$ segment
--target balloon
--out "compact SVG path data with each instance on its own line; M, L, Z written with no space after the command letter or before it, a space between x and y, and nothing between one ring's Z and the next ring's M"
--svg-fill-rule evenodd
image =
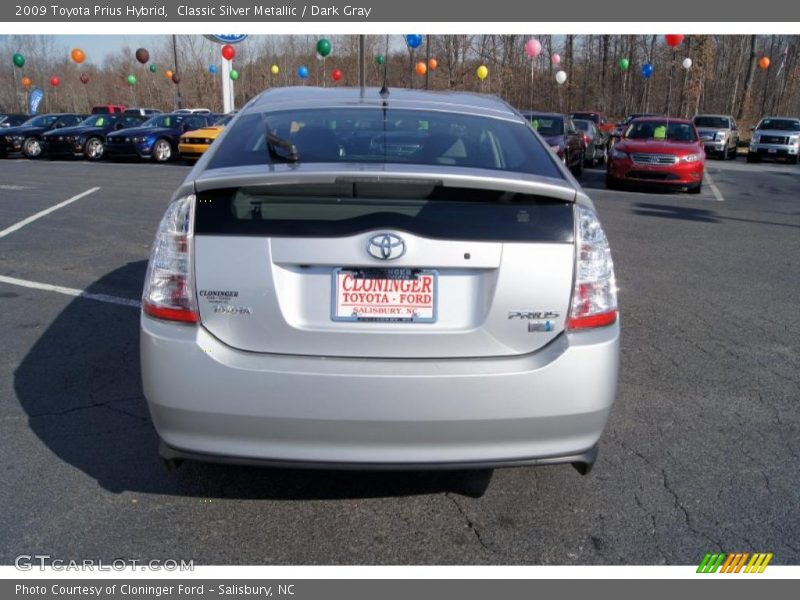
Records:
M20 68L24 66L25 62L25 58L22 54L16 53L15 53L12 58L13 63L15 67Z
M488 76L489 72L488 68L484 65L482 65L477 68L476 73L477 77L482 81Z
M630 61L626 58L621 58L618 62L618 64L619 68L623 71L627 71L630 65Z
M270 71L272 75L278 75L280 71L279 66L274 64L274 65L271 66Z
M654 69L653 65L649 63L645 63L641 68L641 72L642 76L646 79L648 79L653 75Z
M50 77L50 82L51 86L56 87L60 84L60 79L58 76L54 75Z
M681 34L669 34L664 36L667 44L671 47L674 48L681 44L685 36Z
M236 55L236 51L234 47L230 44L222 45L221 52L222 57L226 60L232 60Z
M23 87L26 89L32 84L31 80L29 77L25 76L26 77L22 77L21 82Z
M298 76L302 79L304 79L308 78L309 72L307 67L305 66L300 66L297 71Z
M428 67L431 71L435 71L438 67L438 63L437 59L433 58L430 58L428 62Z
M416 62L415 70L418 75L425 75L427 71L427 67L425 63L426 62L421 61L417 63Z
M171 79L172 79L173 75L173 71L169 70L166 70L164 74L166 78Z
M85 55L84 51L79 48L74 48L71 52L71 58L75 63L79 64L83 63L85 59Z
M316 45L316 50L319 55L324 58L331 54L332 48L331 42L325 38L321 38Z
M422 43L422 35L416 34L410 34L406 36L406 43L410 48L415 49L419 47Z
M343 76L342 71L338 69L334 69L331 74L331 76L333 80L338 82L342 77Z
M174 84L179 84L181 80L181 76L177 73L173 73L171 79Z
M152 73L156 73L157 71L157 65L153 64L152 63L149 67L149 71Z
M82 73L79 78L82 84L86 85L89 81L89 77L87 73Z
M216 74L218 71L218 69L216 65L210 65L208 69L209 73L212 74Z
M385 62L385 57L382 55L377 55L376 59L376 63L379 65L383 65Z
M230 80L235 81L239 79L240 75L238 71L234 69L232 69L229 74Z
M764 56L758 62L759 67L763 70L766 70L770 65L770 60L768 57Z
M136 85L137 81L136 75L130 74L127 77L127 83L131 86L132 86Z
M560 85L564 84L567 80L567 74L564 70L559 70L555 75L555 79L558 84Z
M682 62L682 66L685 70L689 70L691 67L693 63L691 59L692 58L685 58Z
M529 59L533 59L537 58L541 52L542 46L540 42L536 39L529 39L525 44L525 52Z
M150 57L148 50L144 48L138 48L135 53L136 60L141 64L145 64L149 61Z
M560 55L556 53L551 56L551 63L554 65L559 65L561 61L561 59Z

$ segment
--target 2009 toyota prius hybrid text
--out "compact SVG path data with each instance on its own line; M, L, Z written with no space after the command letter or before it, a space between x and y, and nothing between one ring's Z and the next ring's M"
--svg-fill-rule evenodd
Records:
M383 469L470 468L569 463L585 474L591 467L616 394L620 332L614 272L607 239L592 202L525 119L503 101L489 96L396 90L303 88L271 89L249 103L226 128L177 191L159 226L146 276L141 319L141 355L144 390L167 464L186 459L249 464Z

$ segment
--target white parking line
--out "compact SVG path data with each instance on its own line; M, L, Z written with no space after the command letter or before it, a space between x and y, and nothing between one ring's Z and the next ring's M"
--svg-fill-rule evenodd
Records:
M99 187L94 187L70 198L58 204L37 213L1 231L0 232L0 239L43 217L78 200L91 194L102 188Z
M714 196L716 201L723 202L725 201L723 196L719 189L714 182L710 174L706 171L705 175L705 179L712 192Z
M17 286L33 289L56 292L61 294L114 304L136 308L140 308L140 302L136 300L104 294L90 293L83 290L61 286L42 283L5 276L0 275L0 283L4 283Z

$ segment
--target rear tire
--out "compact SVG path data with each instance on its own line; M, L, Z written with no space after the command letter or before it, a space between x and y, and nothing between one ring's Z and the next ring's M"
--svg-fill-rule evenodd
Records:
M791 156L787 157L787 162L790 164L797 165L800 161L800 156L794 155L796 156Z
M480 498L487 491L493 475L493 469L484 469L480 470L472 470L464 472L459 491L463 495L473 498Z
M693 186L689 187L687 191L688 191L689 194L694 194L696 195L701 193L702 187L702 180L701 182Z
M620 190L622 186L620 182L615 178L611 176L607 172L605 180L606 188L610 190Z
M746 159L748 163L754 163L759 162L759 160L758 156L753 153L748 152L747 157L747 159Z
M579 159L576 164L574 168L570 169L575 177L579 177L583 174L585 158L585 151L583 151L579 157Z

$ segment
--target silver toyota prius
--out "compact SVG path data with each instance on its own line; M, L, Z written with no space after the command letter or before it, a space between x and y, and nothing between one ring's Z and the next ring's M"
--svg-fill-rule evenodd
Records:
M297 87L269 90L250 102L225 129L176 192L160 224L147 271L141 314L141 359L144 390L160 441L160 454L169 466L183 460L350 469L488 469L507 466L569 463L585 474L591 467L616 394L620 331L614 272L607 239L591 200L525 119L501 99L484 95L396 90Z

